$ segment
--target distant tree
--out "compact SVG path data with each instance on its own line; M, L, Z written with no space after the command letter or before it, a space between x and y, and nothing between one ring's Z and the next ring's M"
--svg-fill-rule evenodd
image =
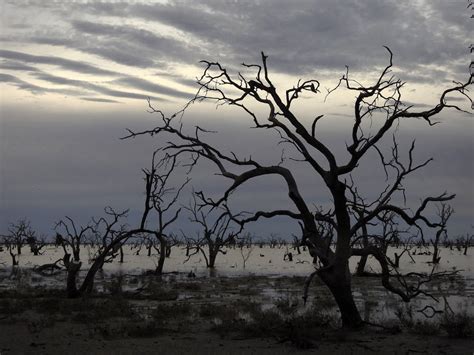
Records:
M26 219L20 219L16 222L12 223L11 222L8 228L8 234L2 235L2 243L9 253L12 260L12 265L16 267L19 263L18 256L22 254L22 249L24 245L28 243L28 240L35 238L35 232L32 228L30 222Z
M190 220L200 226L196 236L195 237L185 236L190 250L187 260L192 256L201 253L205 260L207 268L215 269L215 261L219 253L226 254L225 248L234 244L240 232L232 229L231 227L234 223L232 219L233 217L229 211L224 209L205 208L205 206L199 205L198 200L199 196L203 199L202 195L198 193L193 194L192 202L186 208L190 215Z
M91 235L93 231L93 227L90 223L84 226L77 226L75 221L70 216L66 216L55 224L54 228L56 232L55 245L61 247L64 253L63 261L67 269L70 261L72 262L79 263L81 259L80 254L81 247L85 245L85 243L91 239Z
M431 240L433 248L432 261L433 264L438 264L441 258L440 255L439 246L443 235L447 239L447 223L450 217L454 211L450 205L446 204L442 204L438 211L438 215L440 219L440 225L436 233L435 238Z
M467 255L468 249L470 247L471 247L474 241L474 235L465 234L464 236L461 236L456 239L455 242L456 247L458 250L463 252L463 255Z
M153 153L153 155L150 169L143 169L145 176L145 206L140 225L140 228L148 231L146 240L149 253L152 247L158 252L159 258L154 273L158 275L162 274L165 260L171 251L171 247L177 244L177 239L171 234L167 232L180 215L181 208L174 208L177 204L180 194L190 180L186 179L179 187L170 187L169 184L170 179L177 165L176 157L169 157L165 155L162 159L157 160L156 157L158 150ZM150 220L156 222L151 224Z
M48 245L48 244L46 240L47 239L45 235L38 236L34 233L27 238L27 242L30 248L31 253L36 256L41 255L45 252L40 251Z
M244 235L238 238L238 246L243 263L243 268L244 270L246 268L246 264L252 253L254 249L254 245L252 242L252 238L250 234L251 233L245 233Z
M268 239L268 244L270 248L275 248L277 246L278 242L278 238L276 234L274 233L270 233L270 235Z
M399 221L422 232L424 227L437 229L441 224L429 217L429 205L450 201L455 196L444 193L422 199L419 205L407 210L403 184L405 179L428 164L430 160L417 164L414 159L415 142L409 146L407 158L403 159L394 129L409 119L422 119L430 126L434 125L433 117L448 108L463 111L461 107L450 102L449 97L453 94L464 96L472 104L467 94L467 87L472 84L472 76L464 83L458 83L442 92L438 103L429 108L418 110L402 101L403 82L391 75L392 53L387 47L390 56L389 63L371 84L365 85L353 80L347 70L331 93L342 88L355 95L353 120L349 128L350 136L349 142L342 142L348 154L341 158L320 137L319 123L324 116L318 112L308 126L293 107L300 98L319 93L320 83L316 79L300 80L294 87L279 91L270 77L266 55L262 54L262 64L243 65L246 72L234 75L218 62L203 61L204 71L198 82L200 87L194 99L182 110L168 117L149 103L151 111L159 115L159 123L155 128L139 132L130 131L126 138L145 134L175 136L165 149L172 156L190 155L194 165L204 158L214 164L219 174L230 181L229 187L217 198L206 198L207 204L215 208L228 202L233 192L243 185L270 176L279 177L285 186L274 193L286 193L295 208L257 211L251 216L238 220L242 224L277 216L286 216L299 222L303 227L303 243L307 245L310 253L319 263L316 274L330 290L339 308L343 326L353 328L363 324L352 294L349 260L352 256L372 255L381 266L383 285L407 302L423 292L420 286L435 275L412 275L413 285L398 282L401 274L393 271L384 251L377 244L353 245L354 238L359 238L362 227L378 223L379 217L389 212L395 214ZM278 163L270 165L259 162L250 157L240 157L235 153L228 154L205 140L210 131L199 126L189 133L180 119L190 104L204 100L241 109L250 119L256 129L276 131L281 137L281 141L290 146L295 154L292 158L307 166L307 176L311 174L325 187L332 205L325 212L313 209L308 197L303 195L293 170L278 152ZM379 157L380 164L387 177L387 186L374 198L359 196L356 201L348 195L352 175L360 169L364 160L373 158L370 152ZM318 222L330 224L335 232L333 244L318 232ZM386 153L381 145L388 135L393 149ZM356 209L366 210L361 218L354 220L351 216Z
M63 263L67 271L67 295L72 298L90 294L93 290L95 276L105 263L114 259L118 255L120 249L127 240L132 239L150 240L150 236L161 242L160 259L156 272L161 274L166 253L164 246L167 242L165 229L177 219L180 209L175 210L168 219L164 216L176 202L181 190L187 181L176 191L167 187L167 181L176 164L176 158L165 155L157 164L155 160L156 151L153 155L151 170L145 170L145 204L139 224L136 228L132 229L120 222L127 216L128 210L118 212L110 207L104 208L104 216L97 218L92 218L90 222L84 226L79 226L68 216L56 223L55 228L57 232L56 244L62 247L64 252ZM91 263L82 282L78 285L78 275L82 265L80 254L80 249L86 242L97 246ZM149 220L155 211L158 222L156 227ZM170 193L171 197L166 204L165 199Z
M301 240L297 236L293 234L292 237L293 238L292 245L293 249L297 251L298 255L302 254L301 253Z
M125 225L119 223L121 219L125 217L128 211L117 212L110 207L104 208L105 216L95 219L85 226L77 226L73 219L67 216L65 220L60 220L56 225L56 230L63 232L63 234L58 233L56 239L56 244L62 247L64 252L63 263L67 272L66 289L67 295L70 299L92 293L93 289L95 277L97 273L108 259L114 257L122 244L129 238L141 232L140 230L135 230L127 231ZM100 243L90 266L86 272L86 275L78 288L78 275L82 265L80 257L80 247L86 242L99 241Z

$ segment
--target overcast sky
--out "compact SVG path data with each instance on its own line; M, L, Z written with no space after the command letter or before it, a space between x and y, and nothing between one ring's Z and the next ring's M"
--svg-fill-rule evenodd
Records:
M1 100L0 123L0 232L5 231L8 223L22 217L30 218L34 227L48 234L54 222L66 214L84 221L107 205L131 209L131 220L140 212L142 193L141 169L148 163L153 149L161 144L159 140L146 138L120 142L126 128L152 128L155 117L146 112L146 97L151 97L155 105L170 113L179 109L196 91L195 81L201 70L200 59L217 60L235 72L241 62L257 63L262 50L269 56L269 67L279 86L290 87L300 78L319 78L325 88L334 86L348 64L357 79L369 81L387 64L387 53L382 46L389 46L394 54L394 74L407 82L403 98L420 109L434 104L438 95L455 80L466 81L469 73L472 20L465 0L367 0L227 1L223 0L191 1L69 2L5 0L0 3L0 86ZM474 210L473 117L447 110L437 118L442 123L432 128L421 122L402 122L399 139L404 145L417 136L419 159L436 158L426 171L410 178L408 202L416 203L423 196L447 191L458 194L453 204L456 214L450 226L454 234L470 232ZM203 104L189 111L184 122L192 126L197 122L220 130L220 134L212 139L226 149L259 156L262 160L277 163L281 156L275 149L276 136L247 129L251 122L234 110L216 110ZM328 117L323 130L324 140L342 155L350 123L354 94L341 92L326 102L319 97L300 106L303 119L324 113ZM270 209L289 206L279 181L267 180L242 188L234 205L249 210L255 207L256 193L261 206ZM300 166L294 168L311 205L328 205L329 198L320 181ZM226 186L226 181L212 176L205 165L195 171L194 184L216 195ZM378 186L381 175L373 171L374 161L368 160L358 176L363 187ZM281 219L255 227L259 232L295 233L294 225ZM185 177L178 174L177 183Z

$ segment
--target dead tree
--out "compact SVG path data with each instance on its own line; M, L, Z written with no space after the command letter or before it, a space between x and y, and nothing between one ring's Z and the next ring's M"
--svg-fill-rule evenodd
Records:
M407 239L398 239L397 244L395 244L399 247L402 246L402 250L400 253L396 252L394 252L393 261L387 256L388 259L390 264L395 268L399 268L400 264L401 257L406 253L410 258L412 263L416 263L411 253L412 247L413 247L412 242L413 239L416 239L416 235L412 236L411 236Z
M8 252L11 258L12 262L12 266L15 267L19 265L19 261L17 257L18 256L16 246L16 242L15 244L13 237L12 239L10 235L2 235L1 241L2 243L3 248L1 249L6 249Z
M301 240L297 236L293 234L292 236L293 240L292 245L293 249L297 251L298 255L302 254L301 253Z
M474 236L470 235L467 235L464 240L464 248L463 255L467 255L468 248L472 245L472 241L474 240Z
M63 263L67 272L66 291L69 298L79 297L92 292L96 273L102 268L105 262L116 254L121 244L126 240L140 231L126 231L124 225L120 225L119 221L126 216L128 211L118 212L114 211L111 207L104 208L105 216L94 220L85 226L77 226L72 218L66 216L66 220L60 220L56 225L56 230L63 232L64 236L58 232L56 239L56 244L62 247L64 252ZM87 241L89 242L93 240L101 241L93 261L79 287L77 285L77 277L81 268L82 264L80 257L80 247Z
M468 249L468 248L472 246L472 242L474 241L474 235L465 234L467 235L460 237L456 238L455 243L455 245L458 251L462 251L463 253L463 255L467 255Z
M8 229L10 238L16 249L17 255L21 255L23 246L27 243L27 239L35 233L32 229L30 223L27 219L20 219L15 223L11 223Z
M246 264L252 253L254 249L254 247L250 233L247 233L242 236L238 238L238 243L237 243L243 263L243 269L247 268L246 267Z
M18 256L21 255L23 246L28 243L28 239L35 237L35 231L31 227L30 222L26 219L20 219L14 223L10 223L8 230L8 234L2 236L2 243L9 253L12 260L12 266L17 266L19 263Z
M233 217L227 209L204 208L207 206L199 205L198 200L204 201L203 195L199 193L195 193L189 206L185 207L190 214L190 221L200 225L200 229L197 233L196 237L185 236L189 246L189 253L186 260L195 255L201 253L205 260L207 268L215 269L215 261L219 253L226 254L225 247L235 244L235 240L239 233L232 229Z
M278 239L276 234L275 233L271 233L268 239L268 243L269 247L273 249L274 248L276 247L278 243Z
M166 256L169 257L172 245L176 245L177 241L173 236L167 232L169 228L178 218L182 208L175 208L181 192L190 180L186 179L181 185L175 188L169 186L169 180L177 166L177 161L175 156L171 157L165 155L162 159L157 160L156 157L158 150L153 153L153 155L150 169L143 169L145 176L145 203L144 210L140 224L140 228L147 231L149 245L157 251L159 256L158 262L154 272L157 276L162 274ZM157 222L154 223L146 222L150 220Z
M165 148L168 154L177 156L186 155L192 157L192 164L197 164L201 158L213 162L220 175L230 181L230 185L220 197L207 199L208 205L217 206L227 203L235 189L262 177L273 176L281 178L283 185L281 192L287 194L294 206L293 211L287 208L254 212L253 216L241 220L241 224L277 216L285 216L299 221L303 226L303 242L307 245L312 256L317 257L320 264L316 274L329 288L340 310L342 323L346 327L358 327L363 323L353 298L349 262L351 256L373 255L385 270L388 266L386 259L373 245L352 248L352 242L363 226L376 221L377 217L388 211L394 213L407 225L416 228L423 224L429 228L438 228L439 224L430 220L426 213L432 203L450 201L455 196L444 193L424 198L418 206L412 206L411 213L403 202L396 205L397 197L403 194L402 181L409 175L425 166L429 161L416 165L413 159L414 142L409 150L407 162L403 164L394 135L392 155L383 152L382 144L398 125L409 119L422 119L430 126L434 125L433 117L448 108L462 110L462 108L449 102L449 96L455 94L463 95L472 105L472 101L467 95L467 88L472 82L472 76L464 83L457 83L452 87L442 92L438 103L429 108L418 110L402 102L402 88L404 83L391 75L392 53L387 47L390 56L388 64L372 84L363 85L351 78L348 69L339 81L334 90L343 88L356 95L350 140L346 145L347 157L337 157L320 136L318 124L324 116L319 112L308 127L294 109L294 105L301 97L319 94L320 83L314 79L300 81L293 87L286 90L278 90L271 79L267 63L267 56L262 54L262 64L243 65L246 73L232 74L218 62L203 61L204 71L198 82L200 87L194 99L182 110L169 117L149 104L151 112L158 114L159 124L153 129L137 132L130 130L126 138L147 134L157 136L174 136L175 140L171 141ZM331 206L326 212L314 211L308 197L301 194L296 175L279 153L275 165L264 164L249 157L241 157L233 153L228 154L205 140L210 131L198 126L193 132L186 131L181 119L189 105L201 101L209 101L238 108L248 115L256 129L276 131L281 137L282 142L290 146L297 156L291 158L306 165L309 172L313 173L325 188L331 201ZM381 165L385 170L390 170L388 185L375 200L364 202L365 213L363 218L356 221L351 219L351 212L355 207L347 193L349 178L369 156L369 152L379 153ZM335 232L334 245L330 245L318 232L317 224L320 220L331 224ZM389 276L382 276L382 284L405 300L410 300L416 293L392 285Z
M447 239L447 223L450 217L454 211L451 206L443 203L438 210L438 215L440 219L440 225L436 233L435 238L431 242L433 246L432 263L434 264L438 264L441 258L440 256L439 245L441 241L441 237L443 236Z
M123 244L122 244L119 249L120 256L119 261L119 263L122 263L120 264L124 263L124 255Z
M353 206L356 207L349 211L356 220L362 220L364 216L366 209L362 209L357 207L357 199L360 198L358 194L356 189L348 189L351 193L353 200ZM364 248L369 245L369 235L368 231L367 224L363 224L360 229L358 233L359 236L355 238L355 242L353 244L359 243ZM356 272L356 276L363 276L367 274L365 270L368 258L368 255L362 255L357 265Z
M116 239L118 235L122 235L126 233L127 228L126 224L119 224L119 221L127 216L128 210L117 212L110 207L106 207L104 210L105 217L96 218L92 217L91 219L92 223L92 229L91 238L87 241L95 247L91 258L92 264L102 255L109 245ZM124 243L118 243L106 256L98 266L99 270L102 269L104 264L112 262L116 257L120 255L120 251Z
M47 246L46 237L42 235L42 236L37 237L34 232L31 235L27 237L27 242L30 248L31 253L36 256L41 255L45 252L40 251Z
M165 238L164 229L175 221L179 214L179 209L166 221L163 215L176 203L179 193L185 184L176 192L166 187L166 182L176 163L176 159L172 157L165 157L162 161L163 165L155 165L154 157L151 171L145 171L145 206L141 218L139 226L132 230L120 221L126 217L128 210L117 212L110 207L104 208L104 216L97 219L93 218L86 226L77 226L72 218L67 217L56 224L57 235L56 244L62 247L64 251L63 263L67 271L67 284L66 288L68 297L79 297L91 293L93 289L95 276L105 263L114 259L118 254L123 244L131 238L145 238L151 236L158 238ZM80 286L77 285L78 274L81 268L80 249L85 242L92 242L98 246L91 264ZM153 210L157 213L158 221L158 227L154 228L149 226L148 220ZM173 196L169 202L165 204L162 199L169 193ZM165 173L158 173L158 169L164 169ZM160 269L156 268L160 273L162 270L162 264Z
M77 226L73 219L69 216L65 216L64 219L59 220L55 225L54 228L56 232L55 244L63 249L64 255L64 263L67 269L70 261L77 263L81 261L80 254L81 246L90 238L90 234L93 230L93 226L90 224L83 226Z

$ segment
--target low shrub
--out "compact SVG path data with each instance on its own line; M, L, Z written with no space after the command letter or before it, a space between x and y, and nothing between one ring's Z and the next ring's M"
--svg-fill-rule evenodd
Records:
M295 313L299 304L299 300L295 297L288 296L286 297L280 298L275 301L275 306L282 314L286 315L290 315Z
M153 321L143 321L139 322L128 322L123 325L123 332L129 336L129 337L138 338L155 337L161 330L161 324L157 322Z
M72 320L80 322L96 322L94 321L118 317L133 317L135 313L130 303L125 299L118 297L109 297L111 298L88 299L90 298L67 300L67 304L64 304L73 314Z
M151 315L154 320L162 322L176 317L180 317L189 316L192 312L192 307L190 303L184 302L173 302L171 303L159 303L153 311Z
M279 334L281 330L285 325L285 320L280 313L274 310L270 309L271 310L262 310L251 314L252 320L248 323L248 327L244 330L250 335L258 336L273 336Z
M148 289L150 293L150 298L151 298L158 301L172 301L177 300L179 296L179 292L175 289L170 289L165 287L160 283L154 282L149 285Z
M470 337L473 333L474 325L474 321L473 317L468 315L466 311L461 313L445 313L445 314L441 322L441 326L447 333L449 337L454 338L465 338Z
M415 321L412 327L413 332L420 335L435 335L439 333L440 329L440 327L439 323L433 321L425 320L417 320L419 321Z
M200 306L199 312L199 316L203 318L217 318L223 321L230 321L236 318L239 312L238 307L234 307L233 305L220 304L210 303L205 303Z

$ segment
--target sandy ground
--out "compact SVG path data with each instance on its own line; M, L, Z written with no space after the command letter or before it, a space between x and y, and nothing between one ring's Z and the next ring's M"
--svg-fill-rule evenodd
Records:
M312 349L301 350L296 348L289 342L281 342L276 339L261 339L243 338L237 335L222 337L210 332L195 331L184 333L164 334L152 337L107 339L91 336L88 326L72 323L57 323L52 327L46 328L37 333L33 333L25 323L7 324L0 323L0 348L1 354L286 354L296 352L326 354L365 354L369 353L380 354L472 354L474 343L472 339L449 339L445 337L419 336L404 333L393 335L385 334L367 330L354 333L348 333L341 331L325 338L314 339Z

